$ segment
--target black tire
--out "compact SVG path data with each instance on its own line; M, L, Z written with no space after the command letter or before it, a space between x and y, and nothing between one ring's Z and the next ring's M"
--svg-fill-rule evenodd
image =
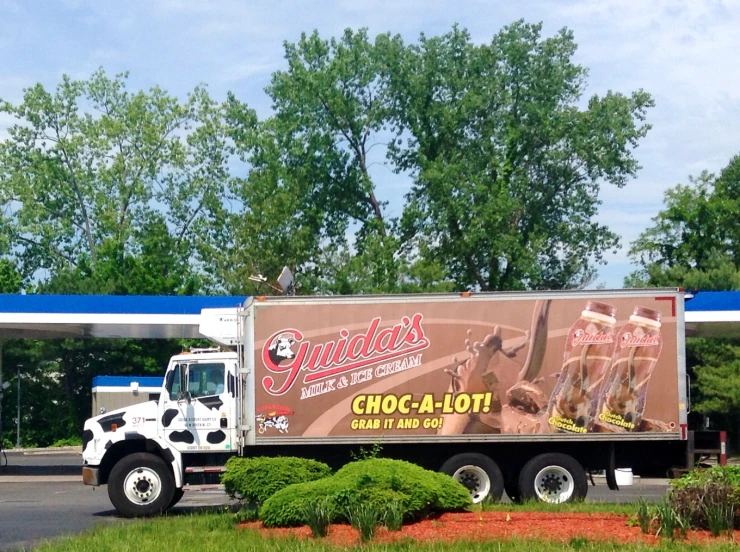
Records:
M168 506L168 510L175 506L182 498L184 494L184 490L181 488L175 488L175 491L174 491L172 500Z
M519 476L519 496L521 500L541 500L547 502L571 502L584 499L587 495L588 487L586 472L579 462L569 455L558 453L549 453L536 456L526 463ZM556 495L568 489L571 488L570 496L566 498ZM538 495L536 485L539 485L542 496ZM539 474L544 470L550 468L549 473ZM540 475L540 482L537 481L538 475ZM553 500L547 499L548 494Z
M501 500L504 490L504 481L501 471L495 462L485 455L477 453L462 453L452 457L443 464L440 471L454 477L471 491L471 498L475 504L487 499L496 502ZM481 481L478 477L480 473L476 474L476 468L488 477L488 492L476 492L476 488L480 489L481 485L485 486L485 481ZM456 472L467 466L474 468L466 473L462 473L455 477Z
M143 517L161 514L169 508L176 490L174 478L167 465L160 457L149 453L135 453L121 459L112 469L108 482L108 492L110 500L119 513L125 517ZM140 497L139 503L132 501L127 495L124 485L129 476L130 493Z

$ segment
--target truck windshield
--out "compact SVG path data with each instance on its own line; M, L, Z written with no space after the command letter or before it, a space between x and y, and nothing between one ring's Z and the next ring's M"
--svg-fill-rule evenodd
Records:
M224 392L225 372L225 365L222 363L195 363L191 364L177 364L173 370L167 375L166 380L167 389L171 400L178 400L180 391L180 374L181 370L188 369L188 386L186 391L189 391L191 397L194 398L217 395Z

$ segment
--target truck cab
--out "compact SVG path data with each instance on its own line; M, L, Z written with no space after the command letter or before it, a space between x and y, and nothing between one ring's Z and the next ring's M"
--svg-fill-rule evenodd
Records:
M222 464L238 447L237 424L237 352L215 349L195 349L170 358L159 399L104 413L86 421L83 434L83 483L90 485L107 484L111 502L124 515L149 515L163 511L172 506L181 498L188 476L218 469L213 464Z

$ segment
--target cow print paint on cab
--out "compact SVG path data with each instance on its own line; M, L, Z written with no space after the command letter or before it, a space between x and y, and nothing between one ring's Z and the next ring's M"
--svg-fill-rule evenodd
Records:
M217 444L222 442L227 438L224 432L220 430L216 431L208 432L207 438L207 442L213 444Z
M174 431L170 434L169 439L172 442L180 442L188 444L192 444L195 440L194 435L190 431L186 430L180 431Z
M82 448L83 452L91 440L93 439L94 435L92 431L88 429L83 432L82 438L83 442Z
M126 421L124 420L125 412L110 415L100 419L98 422L105 433L111 431L111 426L114 424L119 428L126 425Z
M178 415L179 411L176 409L167 409L164 413L162 417L162 423L164 427L169 427L173 419Z

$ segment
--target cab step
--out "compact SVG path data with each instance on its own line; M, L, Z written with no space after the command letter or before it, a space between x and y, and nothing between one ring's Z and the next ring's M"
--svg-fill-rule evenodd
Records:
M203 485L186 485L182 487L183 491L225 491L224 485L218 484L205 484Z
M185 474L206 473L225 473L227 470L225 466L203 466L199 467L189 467L185 468Z

